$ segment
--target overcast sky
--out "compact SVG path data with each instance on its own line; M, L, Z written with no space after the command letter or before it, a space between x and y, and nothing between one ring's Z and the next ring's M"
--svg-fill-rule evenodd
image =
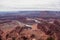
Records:
M60 12L60 0L0 0L0 11L12 11L25 10L59 10Z

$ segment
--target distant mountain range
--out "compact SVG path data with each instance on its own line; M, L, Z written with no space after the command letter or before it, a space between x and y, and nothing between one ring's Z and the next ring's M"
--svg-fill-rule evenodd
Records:
M56 18L60 17L60 11L17 11L15 12L0 12L0 16L4 16L17 15L29 17L58 17Z

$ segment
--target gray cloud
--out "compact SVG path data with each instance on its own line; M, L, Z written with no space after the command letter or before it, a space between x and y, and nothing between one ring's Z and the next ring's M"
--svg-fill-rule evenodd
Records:
M27 10L25 9L30 10L28 9L32 10L30 9L36 10L34 9L41 10L56 10L60 11L60 0L0 0L0 11L11 11L20 10L24 10L22 9Z

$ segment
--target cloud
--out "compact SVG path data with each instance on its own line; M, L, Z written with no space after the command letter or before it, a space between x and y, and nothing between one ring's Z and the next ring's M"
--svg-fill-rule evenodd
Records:
M22 9L26 10L27 8L27 10L32 9L36 10L35 9L39 10L37 9L42 10L60 10L60 1L58 0L0 0L0 11L11 11L20 10L24 10Z

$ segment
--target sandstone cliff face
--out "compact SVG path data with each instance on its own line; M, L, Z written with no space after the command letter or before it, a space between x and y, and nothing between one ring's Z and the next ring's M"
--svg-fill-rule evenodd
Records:
M14 20L13 21L6 23L0 24L1 28L0 29L0 40L60 40L60 22L55 20L54 19L53 23L50 23L46 21L42 21L41 23L35 23L31 25L31 27L26 26L25 24L20 22L21 21Z

